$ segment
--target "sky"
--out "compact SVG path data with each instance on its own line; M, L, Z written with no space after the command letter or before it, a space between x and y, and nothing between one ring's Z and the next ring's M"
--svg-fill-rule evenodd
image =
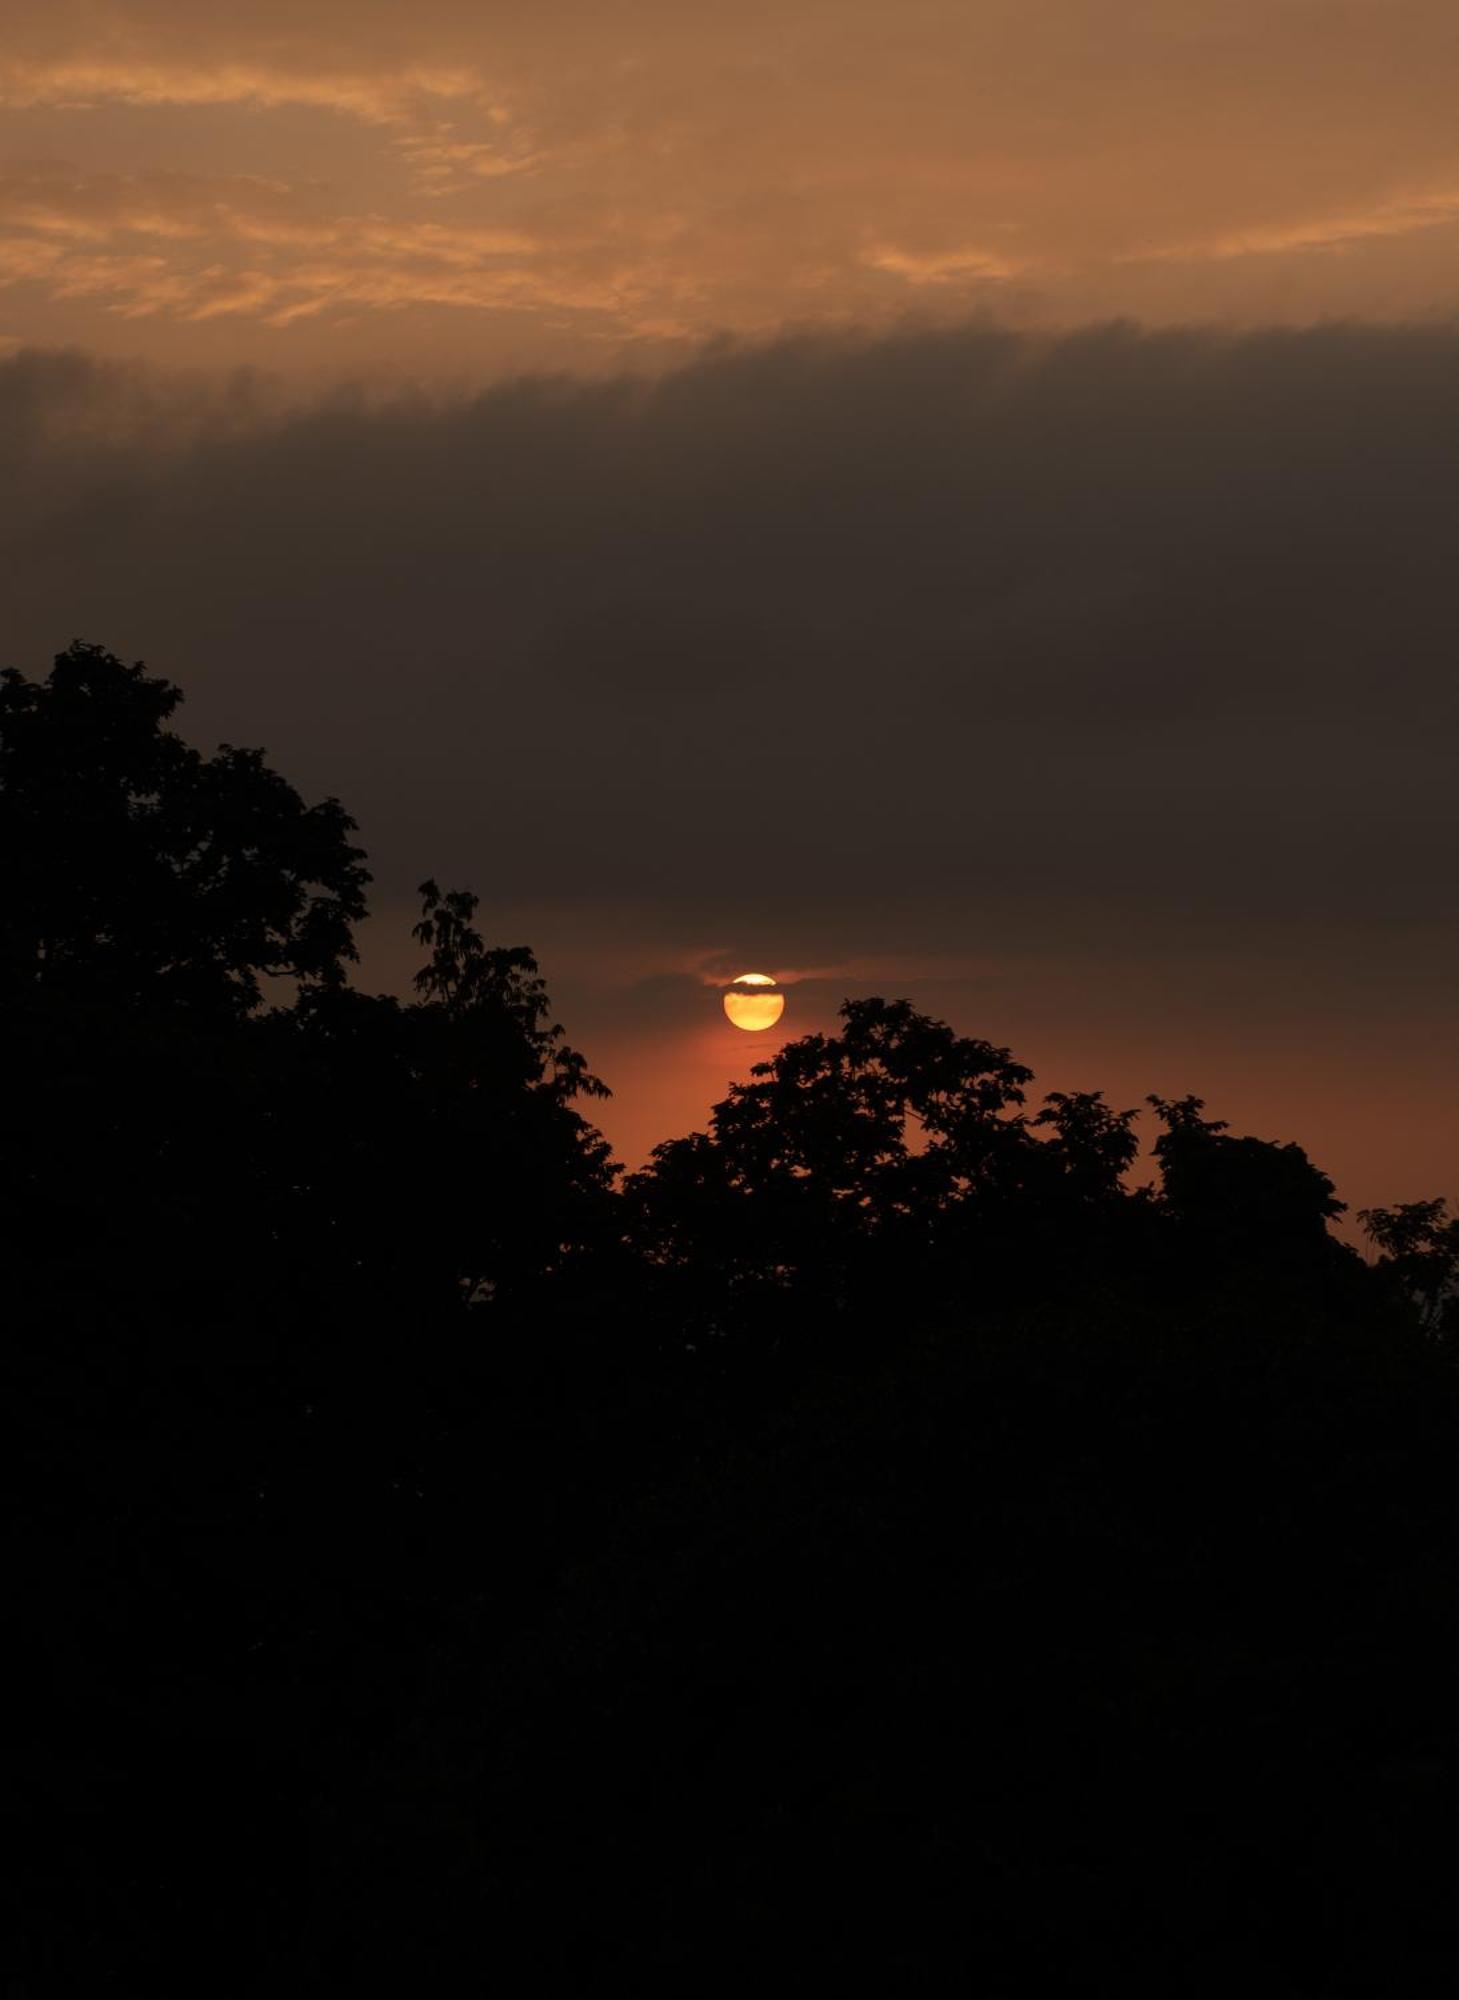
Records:
M689 1128L778 1037L830 1026L845 996L898 993L1033 1064L1041 1088L1103 1087L1121 1104L1194 1090L1239 1129L1303 1141L1354 1205L1459 1192L1454 859L1459 396L1459 11L1427 0L991 0L688 5L241 2L231 9L21 0L0 25L0 560L6 661L35 674L79 635L180 681L193 740L259 743L306 794L337 793L358 818L377 881L361 977L404 989L418 881L475 888L492 940L536 947L569 1035L616 1091L601 1120L625 1160ZM748 969L787 983L782 1030L750 1038L722 1021L718 984Z

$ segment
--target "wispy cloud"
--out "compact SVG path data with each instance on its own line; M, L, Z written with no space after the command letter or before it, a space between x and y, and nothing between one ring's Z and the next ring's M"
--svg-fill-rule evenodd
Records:
M467 182L523 172L542 160L529 135L515 128L513 113L473 67L413 65L397 70L222 61L218 63L149 61L118 56L48 62L0 61L0 108L81 112L114 105L150 109L247 107L263 111L292 108L321 111L381 129L403 162L412 183L426 192L442 192ZM459 130L461 113L470 114L482 128L475 133Z
M1207 237L1126 252L1117 260L1126 264L1153 261L1220 261L1333 248L1380 239L1402 237L1455 222L1459 217L1459 191L1443 190L1388 198L1366 205L1292 219L1275 220L1215 232Z
M869 268L894 275L913 285L946 285L981 280L1002 280L1018 275L1029 267L1005 256L979 247L961 247L932 251L916 251L889 246L878 246L864 254L861 261Z
M604 260L596 238L542 237L524 228L331 212L312 191L253 176L82 176L43 171L0 177L0 285L43 281L57 298L96 298L127 318L167 313L198 321L251 314L279 327L330 309L428 304L484 309L614 311L635 297L630 258Z
M491 181L533 172L545 163L549 155L533 148L526 135L501 133L486 140L455 137L455 121L441 121L427 129L400 135L394 143L416 186L427 193L446 193L473 181ZM498 122L506 123L504 113Z
M83 109L110 102L134 106L307 106L383 125L405 124L439 101L483 100L487 93L474 70L412 66L401 71L292 68L259 63L146 61L123 56L114 58L0 62L0 103L15 108Z

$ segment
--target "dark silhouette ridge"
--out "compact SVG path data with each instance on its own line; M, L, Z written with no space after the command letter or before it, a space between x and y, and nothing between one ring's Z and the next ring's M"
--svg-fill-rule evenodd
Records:
M1440 1200L1362 1212L1372 1263L1330 1234L1337 1194L1299 1147L1233 1135L1195 1098L1156 1100L1155 1181L1132 1188L1137 1116L1092 1091L1033 1098L1027 1067L894 999L848 1002L839 1033L795 1041L624 1181L580 1106L605 1090L556 1024L531 952L486 944L474 895L423 884L415 998L364 994L346 979L367 876L338 802L307 806L256 750L201 756L169 731L179 691L92 646L72 646L45 682L0 681L0 1247L12 1603L21 1673L11 1765L20 1857L8 1879L14 1993L311 1993L382 1980L425 1993L645 1981L1113 1993L1395 1994L1440 1991L1451 1978L1455 1673L1459 1666L1459 1393L1454 1346L1459 1227Z

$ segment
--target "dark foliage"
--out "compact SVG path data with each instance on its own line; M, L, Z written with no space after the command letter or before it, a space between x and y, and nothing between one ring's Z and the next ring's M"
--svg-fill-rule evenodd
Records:
M362 852L346 843L354 824L332 798L309 809L256 751L225 745L206 759L163 726L182 699L179 690L95 646L76 644L57 658L48 679L34 684L12 669L0 674L0 844L6 890L0 908L0 989L9 1001L39 990L107 1006L246 1011L258 1005L262 972L336 986L353 951L349 926L364 913Z
M1329 1232L1342 1205L1300 1148L1230 1135L1196 1098L1155 1101L1154 1183L1136 1187L1137 1116L1088 1091L1029 1101L1027 1068L894 1000L848 1002L839 1033L794 1042L623 1184L581 1105L604 1091L553 1019L531 952L486 945L473 896L423 884L415 998L365 995L344 978L366 878L339 805L306 805L255 751L200 756L168 731L178 691L92 647L73 646L41 685L9 673L0 692L0 1229L11 1599L21 1686L12 1706L11 1994L313 1994L380 1984L427 1993L665 1985L1321 1996L1437 1992L1451 1981L1459 1599L1459 1389L1452 1350L1459 1227L1439 1200L1364 1212L1372 1263Z

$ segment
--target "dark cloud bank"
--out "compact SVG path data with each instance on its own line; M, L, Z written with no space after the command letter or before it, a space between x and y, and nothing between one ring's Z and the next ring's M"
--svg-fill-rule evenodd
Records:
M184 682L190 734L262 743L301 786L338 792L361 820L385 905L430 871L547 923L594 910L627 938L755 949L773 968L901 953L1054 966L1041 1017L1168 1012L1345 1029L1344 1063L1392 1061L1396 1033L1424 1052L1429 1102L1452 1104L1446 1021L1455 986L1455 642L1459 624L1459 331L1334 328L1235 337L1109 327L1051 339L981 329L870 342L811 339L718 353L655 383L512 382L468 401L334 399L285 411L252 385L186 390L66 355L20 354L0 367L8 659L34 672L73 634L98 639Z

